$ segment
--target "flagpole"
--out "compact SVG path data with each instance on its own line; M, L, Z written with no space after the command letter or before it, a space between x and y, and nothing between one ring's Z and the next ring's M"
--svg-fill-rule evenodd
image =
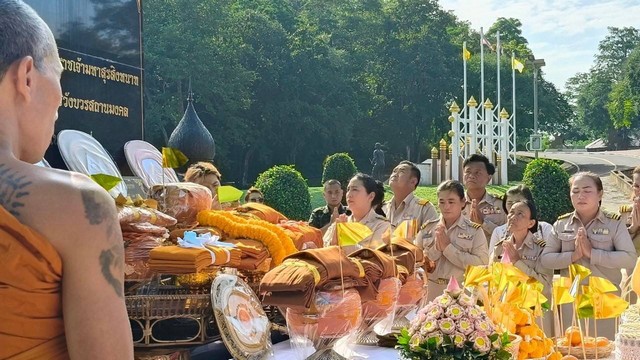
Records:
M500 87L501 83L500 70L500 33L498 32L496 33L497 39L496 49L497 67L497 103L496 112L499 114L501 110L501 96Z
M469 127L470 123L468 120L468 115L469 111L467 103L468 102L467 81L467 55L466 40L463 43L463 105L462 134L462 140L464 143L464 147L468 152L468 148L466 145L466 139L470 131ZM460 130L460 125L459 124L455 130L457 132L461 131ZM460 147L459 142L456 146ZM464 156L467 156L466 152ZM457 138L460 139L460 137Z
M466 41L464 41L463 44L463 104L466 104L463 106L464 110L464 117L466 122L468 111L468 105L467 107L466 103L468 100L467 95L468 97L467 88L467 55Z
M484 103L485 99L484 94L484 47L483 40L484 38L483 29L481 26L480 31L480 51L481 65L480 69L481 79L481 96L480 103ZM472 128L473 132L477 130ZM466 98L465 101L467 101Z
M515 58L515 54L516 53L512 52L511 62L512 72L512 116L513 120L512 125L512 130L508 132L507 136L510 138L510 134L513 134L513 145L514 151L516 148L516 139L515 135L516 131L516 90L515 69L514 62ZM509 150L507 148L507 153Z

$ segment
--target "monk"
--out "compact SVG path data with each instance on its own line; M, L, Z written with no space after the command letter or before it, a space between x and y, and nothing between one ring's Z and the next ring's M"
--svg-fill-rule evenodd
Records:
M123 295L123 243L113 199L103 190L87 177L73 173L31 165L42 159L51 140L62 96L60 82L62 67L52 32L34 10L20 0L0 0L0 359L22 360L27 359L133 359L132 337Z

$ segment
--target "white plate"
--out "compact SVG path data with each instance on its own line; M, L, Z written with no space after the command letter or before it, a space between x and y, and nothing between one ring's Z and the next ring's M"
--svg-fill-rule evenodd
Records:
M86 133L75 130L64 130L59 132L58 137L58 146L63 159L69 170L89 175L100 174L104 174L113 176L123 179L114 161L111 156L97 140ZM116 198L119 193L127 197L127 190L126 185L123 180L108 192Z
M156 185L160 185L164 183L177 183L179 180L174 170L170 168L164 168L164 179L163 179L162 156L161 152L151 144L147 142L139 140L133 140L127 142L124 146L124 150L129 167L135 175L141 178L145 187L145 191Z

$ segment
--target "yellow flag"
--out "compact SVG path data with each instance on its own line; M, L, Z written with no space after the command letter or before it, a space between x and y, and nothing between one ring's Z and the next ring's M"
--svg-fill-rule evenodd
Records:
M463 48L463 58L466 60L470 60L471 56L471 53L465 48Z
M464 277L464 287L476 287L483 283L487 282L492 279L492 275L487 265L482 265L478 266L467 266Z
M232 186L226 185L222 185L224 186L219 186L217 191L218 199L219 203L224 203L236 201L242 197L243 193L242 191Z
M577 264L571 264L569 267L570 274L571 278L572 279L579 275L581 280L585 279L587 277L591 274L591 270L581 265Z
M606 293L604 294L593 294L593 303L594 315L596 319L614 318L619 316L626 310L629 305L629 303L615 294Z
M561 277L553 281L553 287L552 294L554 302L554 305L560 305L564 304L571 303L576 299L570 294L569 289L571 286L571 280L566 277Z
M162 149L163 168L178 168L184 165L188 162L188 158L179 150L174 148L164 147Z
M518 59L513 58L512 63L512 68L519 71L521 74L524 69L524 64L517 60Z
M121 178L115 176L104 174L94 174L90 175L90 176L92 180L93 180L104 189L107 191L111 190L114 187L119 184L122 180Z
M417 223L417 219L409 219L411 220L406 220L400 223L393 232L392 238L398 237L412 241L417 233L417 229L418 225Z
M632 274L631 281L632 288L636 295L640 296L640 256L637 260L636 265Z
M597 292L601 293L614 292L618 290L618 289L612 282L607 279L599 277L591 276L589 279L589 287L592 292Z
M355 222L346 223L337 223L336 230L338 242L339 246L347 246L356 245L367 237L372 235L372 230L363 224Z

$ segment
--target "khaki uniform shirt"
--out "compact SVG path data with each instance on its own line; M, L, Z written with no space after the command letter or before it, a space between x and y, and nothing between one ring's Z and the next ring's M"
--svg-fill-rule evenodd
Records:
M417 228L420 229L428 220L437 219L438 215L434 206L428 200L420 199L410 192L397 208L393 198L388 202L383 205L383 209L393 228L397 227L401 223L406 220L417 219Z
M631 216L633 208L633 205L621 205L619 210L621 217L621 221L626 225L628 229L636 250L636 252L640 253L640 231L637 230L633 232L630 228L632 220Z
M479 201L477 206L480 213L484 215L484 219L482 225L486 238L490 238L495 228L506 223L507 217L502 207L502 199L494 196L485 191L485 196ZM469 219L470 217L471 200L467 194L466 201L466 205L462 212L463 216Z
M435 228L441 220L437 219L428 221L423 227L416 238L416 246L422 248L428 258L436 263L435 271L429 276L430 280L438 282L448 282L450 277L453 276L460 282L463 280L463 276L467 266L472 265L487 265L489 259L487 241L481 226L461 216L456 223L445 231L451 242L442 252L437 250L435 239Z
M545 240L540 237L540 232L533 233L529 232L521 247L517 249L521 259L514 263L515 266L529 276L534 278L539 281L544 285L544 295L550 299L553 274L553 269L543 267L541 263L541 256L546 244ZM490 250L490 262L500 262L503 255L503 249L502 244L507 238L503 236Z
M372 235L360 241L359 246L374 249L383 244L388 242L391 231L391 226L389 221L385 217L380 215L375 212L375 209L372 208L369 213L362 218L359 222L365 225L372 230ZM336 223L332 223L327 230L323 237L323 240L325 247L330 245L334 242L336 234ZM355 247L344 247L346 253L358 249ZM348 218L347 222L356 222L355 218L351 214Z
M564 276L568 275L568 267L571 263L572 253L575 249L575 241L578 229L583 226L586 231L586 235L590 241L592 248L591 259L583 257L576 262L592 270L592 275L606 278L616 285L620 285L621 277L620 269L625 268L629 275L635 264L637 255L626 226L620 219L619 214L599 211L596 217L587 224L583 224L574 212L560 216L553 226L553 235L547 241L546 246L542 254L541 262L544 267L554 269L561 269Z

